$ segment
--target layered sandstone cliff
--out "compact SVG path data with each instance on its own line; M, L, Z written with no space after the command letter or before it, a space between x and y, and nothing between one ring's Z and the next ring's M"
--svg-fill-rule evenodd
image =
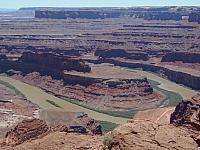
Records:
M95 19L113 18L119 18L121 14L120 12L105 11L102 13L101 11L95 10L97 11L83 10L75 10L77 11L69 10L68 11L62 10L51 10L53 11L45 10L36 10L35 13L35 17L38 18L45 18L60 19L64 19L71 18L75 19L78 18Z
M170 62L181 61L185 63L200 63L200 53L182 52L170 52L172 53L167 53L167 54L163 56L161 61L164 62Z
M91 68L87 65L82 60L69 58L63 56L59 56L51 53L38 53L26 52L19 58L20 59L16 61L4 60L6 59L1 60L0 67L1 72L7 72L10 70L22 71L22 74L26 74L34 72L38 72L42 74L43 75L49 75L53 77L53 78L62 79L63 77L63 71L65 70L69 71L74 70L80 72L90 72Z
M36 9L35 12L35 17L38 18L42 18L61 19L65 19L70 18L77 19L75 18L97 19L114 18L129 17L142 18L146 20L181 20L182 18L183 13L186 13L182 11L184 10L179 9L179 11L174 11L170 10L170 6L169 8L163 8L153 8L149 9L143 8L136 8L124 9L122 8L118 9L112 8L108 9L103 8L81 9L69 9L65 8L55 9L50 8L42 9Z
M29 63L34 64L39 66L37 67L46 68L44 69L48 68L57 70L61 70L61 71L65 70L69 71L73 70L81 72L90 72L90 70L91 70L89 66L85 64L82 60L68 58L66 57L60 56L50 53L40 53L42 54L37 53L25 52L19 60L20 61L21 61L24 63Z
M122 49L112 49L110 50L96 50L95 52L95 56L101 57L102 58L106 58L119 57L128 59L137 60L143 60L145 61L149 59L148 54L139 52L138 53L134 52L129 52Z

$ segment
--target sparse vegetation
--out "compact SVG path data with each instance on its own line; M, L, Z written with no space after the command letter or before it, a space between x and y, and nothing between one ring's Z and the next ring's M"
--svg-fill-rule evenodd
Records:
M46 100L47 102L55 106L55 107L62 108L62 107L58 105L58 104L53 101L49 100Z
M112 149L111 144L112 139L113 139L112 135L108 134L109 135L105 135L103 141L104 146L103 150L111 150Z
M113 122L101 121L97 121L103 128L104 132L106 132L113 131L118 125L119 124L111 123Z

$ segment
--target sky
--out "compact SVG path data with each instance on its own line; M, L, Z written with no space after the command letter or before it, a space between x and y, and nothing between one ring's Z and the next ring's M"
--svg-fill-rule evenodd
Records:
M144 6L200 6L200 0L0 0L0 8L12 8L31 7L125 7Z

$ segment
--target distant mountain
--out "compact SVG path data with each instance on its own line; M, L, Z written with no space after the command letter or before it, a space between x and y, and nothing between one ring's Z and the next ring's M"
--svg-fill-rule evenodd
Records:
M0 8L0 12L2 13L3 12L4 13L16 11L18 9L10 9L4 8Z

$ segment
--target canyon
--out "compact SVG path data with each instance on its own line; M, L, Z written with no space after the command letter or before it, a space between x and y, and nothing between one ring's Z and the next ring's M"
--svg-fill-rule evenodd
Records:
M112 149L124 150L139 149L195 149L199 148L199 103L200 77L200 61L199 57L200 39L198 34L200 30L199 19L199 7L173 7L143 7L121 8L50 8L46 7L40 8L22 8L14 12L6 12L0 15L0 104L1 113L0 142L1 149L9 150L14 149Z

